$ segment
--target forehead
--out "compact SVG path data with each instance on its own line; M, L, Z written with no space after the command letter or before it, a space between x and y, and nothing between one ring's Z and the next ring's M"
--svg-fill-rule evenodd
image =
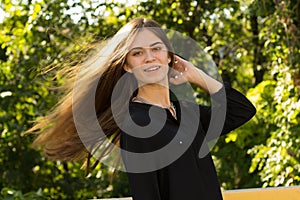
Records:
M134 39L131 45L130 44L130 49L132 48L141 47L145 47L149 46L154 43L158 42L162 42L162 41L159 37L149 30L148 29L144 29L138 33Z

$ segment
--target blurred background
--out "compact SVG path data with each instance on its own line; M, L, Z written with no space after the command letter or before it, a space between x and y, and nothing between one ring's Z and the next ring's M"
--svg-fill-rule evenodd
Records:
M0 199L77 199L123 197L130 195L126 175L120 171L115 174L115 178L111 182L112 170L101 164L86 178L85 170L81 168L82 162L61 162L47 160L40 151L30 148L35 135L24 135L24 131L30 127L34 119L45 114L57 103L59 94L54 88L65 82L56 71L67 63L76 64L78 57L85 54L81 51L89 45L113 35L123 24L136 17L149 17L160 23L163 27L181 32L197 41L207 53L211 55L224 81L228 82L247 96L256 106L257 114L251 121L220 139L212 151L222 189L253 188L300 185L300 91L300 0L294 0L165 0L105 1L97 0L1 0L0 7L0 182Z

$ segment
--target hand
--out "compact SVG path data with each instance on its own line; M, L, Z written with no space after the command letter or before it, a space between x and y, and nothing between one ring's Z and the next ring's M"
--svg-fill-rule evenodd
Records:
M174 57L175 60L174 63L172 70L170 74L171 75L170 80L169 80L171 84L178 85L186 82L190 82L191 78L193 75L194 71L196 68L193 64L186 60L176 55Z
M200 69L196 68L193 64L183 59L178 56L175 56L175 62L172 70L170 74L171 75L170 79L170 83L176 85L178 85L187 82L193 83L197 85L202 89L207 92L211 94L215 93L221 89L223 85L218 81L214 79L205 73Z

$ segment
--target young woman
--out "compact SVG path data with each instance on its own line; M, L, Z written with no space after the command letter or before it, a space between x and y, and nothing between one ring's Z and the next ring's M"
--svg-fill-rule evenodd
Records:
M246 97L231 87L212 78L196 67L190 62L174 54L170 43L161 27L153 20L142 18L136 18L128 23L92 58L80 66L81 70L77 70L70 82L73 83L65 96L57 107L50 114L39 121L29 132L38 130L39 134L33 145L37 146L43 146L46 155L54 159L71 160L87 158L87 166L91 156L96 154L99 160L111 151L112 145L104 145L107 139L113 144L120 146L123 160L128 176L132 194L134 200L167 200L200 199L218 200L222 197L214 165L210 153L203 154L203 150L208 151L207 142L242 125L254 116L256 110ZM211 95L212 100L217 106L204 106L183 100L171 100L170 84L178 85L186 82L193 83ZM97 133L97 129L87 126L93 118L83 114L87 108L86 104L91 98L97 122L100 126L103 134ZM85 122L79 120L83 117Z

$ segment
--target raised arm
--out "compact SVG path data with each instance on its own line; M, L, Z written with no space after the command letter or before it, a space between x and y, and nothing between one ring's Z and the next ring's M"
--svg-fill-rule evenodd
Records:
M218 81L214 79L201 70L196 67L191 63L190 62L183 59L176 55L175 59L174 70L171 75L170 81L171 83L176 85L181 84L185 82L188 82L193 83L197 85L206 92L213 94L217 92L221 89L223 85Z
M200 105L200 119L202 126L204 129L205 133L210 134L207 137L208 140L213 139L221 135L226 134L242 125L251 119L255 114L256 110L252 103L241 93L233 88L230 87L229 84L224 84L224 90L221 90L211 95L211 99L217 104L215 108L212 108L212 106L204 106ZM213 130L214 126L224 125L223 126L220 133L207 130L211 127ZM213 114L212 116L212 112L216 112ZM226 98L226 100L223 99Z
M249 120L255 115L256 111L255 107L253 105L243 94L232 88L227 84L225 85L214 79L201 70L197 68L191 63L177 56L176 55L175 60L174 71L170 80L171 84L180 84L188 81L197 85L202 89L210 94L212 99L217 107L205 106L200 106L200 120L205 132L209 134L207 139L214 139L222 134L226 134L245 123ZM222 129L216 127L222 125ZM213 110L214 108L214 114L212 115Z

